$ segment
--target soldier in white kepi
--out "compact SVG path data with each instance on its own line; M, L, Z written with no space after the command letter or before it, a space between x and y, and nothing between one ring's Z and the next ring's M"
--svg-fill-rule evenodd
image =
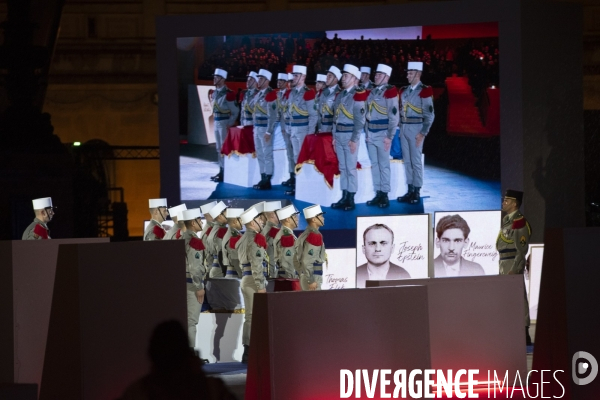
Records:
M186 227L183 237L185 241L186 257L187 317L188 315L188 335L190 346L195 347L196 334L197 330L196 326L198 323L203 301L205 293L204 282L206 276L205 259L205 246L202 240L198 237L198 233L202 230L201 214L199 209L186 210L181 212L181 219Z
M256 89L257 81L257 76L256 72L252 71L248 73L246 85L247 85L247 89L242 91L240 100L241 114L240 120L241 126L253 126L254 101L254 97L257 91Z
M238 243L238 253L243 272L241 287L245 305L245 316L243 328L242 342L244 347L244 352L242 358L242 363L247 363L250 343L250 333L253 310L253 301L255 293L266 293L266 271L264 265L267 256L266 251L267 244L264 236L259 233L262 227L262 223L258 217L258 211L252 207L240 215L240 222L246 227L246 231L241 239Z
M288 73L279 73L277 83L278 90L277 95L278 109L277 120L280 125L283 138L285 143L288 165L288 171L291 177L286 181L281 183L284 186L291 186L295 185L295 166L289 128L289 115L287 111L287 103L289 95L288 78Z
M318 104L318 123L317 130L319 133L332 132L333 128L334 110L334 101L340 90L338 83L342 75L341 71L335 66L331 66L326 76L326 87L319 97Z
M326 75L322 74L318 74L317 73L315 87L317 97L326 86Z
M225 84L227 76L227 71L217 68L214 73L213 78L213 82L216 88L212 97L212 103L214 122L214 134L216 143L216 147L220 170L219 173L210 179L216 182L222 182L224 171L224 160L221 151L222 147L228 132L229 127L234 126L239 114L239 110L236 101L236 96L235 92L229 89Z
M226 215L228 227L228 230L222 241L223 253L223 263L227 265L226 278L242 278L242 270L239 261L239 257L237 247L236 247L242 236L241 230L242 228L239 218L244 211L244 208L226 208Z
M423 62L408 62L408 69L407 76L409 85L401 89L400 100L401 105L400 116L400 137L408 190L404 196L399 197L397 201L413 204L420 204L420 191L423 181L422 149L424 140L428 133L434 120L433 91L431 87L423 84L420 80L423 68Z
M338 159L340 174L340 184L343 195L339 201L331 205L332 208L348 211L355 209L354 197L358 189L357 170L357 161L360 136L365 123L365 102L369 93L357 87L360 72L356 66L347 63L343 68L342 81L343 92L336 96L334 103L333 145Z
M321 290L323 270L323 265L327 260L322 234L318 231L320 227L324 226L324 213L319 205L314 205L308 207L303 210L304 216L308 225L306 229L295 242L294 247L294 265L296 270L300 275L300 282L302 290Z
M179 219L179 214L183 211L187 210L186 204L182 204L168 209L170 216L174 223L173 227L165 234L164 240L180 239L184 230L185 230L184 225Z
M372 81L370 81L371 67L361 66L360 69L361 76L360 77L359 87L366 90L374 87L374 85Z
M262 68L258 74L257 92L254 98L254 142L261 175L261 179L253 188L260 190L271 190L271 180L274 170L273 145L273 136L275 125L277 118L277 93L268 86L272 76L272 73Z
M398 92L396 87L388 84L392 68L383 64L378 64L375 76L375 87L371 89L366 105L366 143L371 165L373 184L376 195L373 199L367 202L367 206L378 206L383 209L389 206L388 194L391 190L390 177L390 162L389 158L392 139L395 135L399 120L399 107Z
M223 262L222 245L222 241L227 231L226 225L227 221L225 214L227 207L224 202L221 201L209 210L208 214L212 217L213 223L213 227L211 231L207 236L205 240L205 244L208 251L209 257L212 257L212 265L209 272L209 277L212 278L224 277L226 272Z
M169 214L167 207L167 200L163 198L159 199L149 199L149 210L151 217L150 223L148 225L145 230L143 239L144 241L161 240L166 236L166 232L161 223L164 222Z
M200 209L202 214L205 218L206 222L202 231L200 235L199 236L200 238L205 239L210 233L214 224L213 221L212 217L210 216L209 212L213 207L217 205L217 201L214 201L200 206Z
M294 246L296 238L292 230L298 228L298 215L299 213L293 205L289 205L276 211L276 214L282 226L273 241L274 255L277 268L277 278L297 278L298 274L295 269L294 264Z
M54 215L54 210L51 197L35 199L32 202L35 215L33 222L27 227L22 236L22 240L37 240L50 239L47 223L51 221Z
M279 226L279 221L276 215L276 211L282 208L281 205L281 201L270 201L265 203L263 211L264 225L261 234L265 237L267 242L268 266L268 276L271 278L276 278L276 265L273 246L273 240L279 231L278 224Z
M300 65L293 65L293 80L290 93L288 100L288 113L290 121L290 128L292 145L294 156L294 164L297 164L299 155L305 138L308 134L315 132L318 117L315 105L315 91L307 87L305 83L307 67ZM295 195L295 186L284 193L287 195Z

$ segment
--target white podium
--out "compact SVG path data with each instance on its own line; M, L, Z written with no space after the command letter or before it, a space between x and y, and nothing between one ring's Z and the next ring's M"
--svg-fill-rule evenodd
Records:
M334 181L333 188L329 188L322 174L316 170L315 166L310 164L305 163L297 174L296 179L296 199L323 206L329 207L340 199L342 195L339 176L334 176ZM404 165L403 160L391 160L390 164L391 174L391 191L388 195L391 200L406 194L407 188ZM363 166L358 172L359 189L355 196L355 203L365 203L370 200L375 196L372 177L371 168ZM424 154L422 160L424 166Z

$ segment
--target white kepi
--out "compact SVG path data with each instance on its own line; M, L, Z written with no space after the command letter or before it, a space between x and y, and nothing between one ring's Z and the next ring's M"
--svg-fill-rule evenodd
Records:
M255 204L251 207L253 208L258 212L256 213L260 214L264 212L264 210L266 202L264 201L261 202L256 204Z
M203 205L201 205L199 209L201 210L202 214L207 214L213 207L217 205L217 202L215 201L211 202Z
M360 72L363 73L365 73L370 74L371 72L371 68L366 66L361 66L360 68Z
M317 74L316 82L326 82L326 75L321 74Z
M227 79L227 75L228 75L227 71L224 70L219 68L216 68L213 75L221 76L223 79Z
M187 210L187 206L185 204L181 204L181 205L176 206L168 209L170 217L173 218L173 217L177 218L179 221L179 214L183 211Z
M410 70L423 71L423 62L419 62L411 61L407 63L409 64L408 65L407 70L410 71Z
M149 208L152 208L167 207L167 199L165 198L160 198L158 199L149 199Z
M310 206L303 209L304 216L306 219L315 217L324 213L321 208L320 205L312 205L314 206Z
M288 79L288 74L286 73L278 73L278 80L282 80L287 81Z
M306 75L307 73L307 67L302 65L295 65L294 64L292 73L295 74L299 74Z
M339 69L339 68L335 66L331 66L328 71L329 72L335 75L338 80L341 78L342 74L342 73Z
M294 214L298 214L298 212L294 206L293 204L280 209L276 211L277 216L280 221L290 217L294 215Z
M195 209L186 210L182 211L177 218L183 221L188 221L196 219L201 217L201 213L199 208L193 208Z
M348 73L355 76L356 78L360 79L361 75L361 73L357 67L351 64L345 64L343 68L343 72Z
M224 202L220 201L213 207L208 212L214 220L215 219L227 208L227 206Z
M258 214L257 210L253 207L251 207L239 216L240 220L240 221L243 225L247 224L253 220Z
M265 203L263 211L266 212L273 212L278 210L282 208L281 205L281 201L270 201Z
M386 74L387 76L391 76L392 69L390 66L383 64L378 64L376 70L376 72L380 72Z
M244 211L244 209L242 208L227 208L226 213L226 218L238 218Z
M273 74L269 71L265 69L260 69L257 75L259 77L263 77L268 80L266 81L271 81L272 75Z
M40 198L32 200L33 208L35 210L42 210L46 208L50 208L54 206L52 206L52 201L51 197L48 197L44 198Z

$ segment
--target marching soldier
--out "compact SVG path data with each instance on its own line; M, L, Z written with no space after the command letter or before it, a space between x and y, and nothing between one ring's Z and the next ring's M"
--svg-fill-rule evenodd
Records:
M254 186L254 189L263 190L271 190L271 179L274 169L273 146L273 140L272 136L277 118L277 92L271 89L269 85L272 75L268 70L261 69L258 74L257 92L254 98L254 142L261 175L261 181Z
M266 238L267 244L268 266L268 276L271 278L277 278L276 269L276 264L274 254L273 241L279 230L278 225L279 221L276 215L277 210L281 209L281 201L272 201L264 203L264 210L261 216L263 219L263 228L260 233Z
M324 226L324 213L319 205L315 205L307 207L303 210L304 216L308 225L306 229L295 242L294 247L294 263L295 269L300 273L300 283L303 290L321 290L323 270L322 269L323 263L327 261L326 253L322 235L319 231L320 227Z
M224 159L221 153L222 146L227 135L229 127L234 126L239 114L239 110L236 101L236 94L225 85L225 81L227 77L227 71L217 68L214 73L213 80L216 89L213 94L212 103L214 122L214 134L216 143L216 147L220 170L219 173L210 179L216 182L222 182L224 173Z
M253 126L254 101L254 97L257 91L256 89L257 81L257 76L256 72L252 71L248 75L246 84L248 88L242 92L242 97L240 102L241 110L240 122L241 126Z
M298 226L298 212L292 204L276 211L276 215L281 223L282 227L273 240L274 255L277 266L278 278L297 278L298 274L295 269L294 264L294 246L296 238L293 232Z
M181 218L186 228L182 238L185 240L186 258L186 275L187 297L188 333L189 342L191 347L195 347L196 335L198 321L205 295L204 281L206 273L206 270L204 261L206 256L204 243L197 235L202 229L201 215L199 209L186 210L181 212Z
M335 66L331 66L326 76L326 87L319 97L318 104L318 125L317 129L319 133L328 132L332 132L333 128L334 110L333 112L335 98L340 91L338 83L342 75L341 71Z
M32 200L35 217L32 223L27 227L22 236L22 240L38 240L51 239L49 235L49 229L47 225L55 215L51 197L41 198Z
M205 244L207 248L208 260L212 259L212 265L209 272L209 277L211 278L224 277L226 270L223 263L222 242L227 230L226 224L227 220L225 214L227 207L221 200L218 204L211 208L211 210L207 214L211 216L213 223L213 227L205 240Z
M415 204L420 203L420 191L423 181L422 149L424 140L428 133L434 120L433 93L432 88L423 84L420 80L423 67L423 62L408 62L408 69L407 76L409 85L403 88L400 95L401 108L400 113L400 137L408 190L406 194L396 199L400 202Z
M250 333L253 310L253 303L254 293L266 293L266 272L264 265L267 256L266 251L267 246L265 237L259 233L262 227L262 223L258 216L257 210L252 207L240 215L240 222L246 227L246 231L238 243L238 253L243 272L241 287L245 305L245 317L244 321L242 342L244 347L244 352L242 358L242 363L247 363L249 351L250 339Z
M293 80L288 100L288 114L290 121L290 128L292 145L294 157L294 166L298 161L298 157L301 150L304 139L309 133L314 133L318 117L315 107L315 94L314 90L308 88L305 84L307 70L307 66L297 65L293 65ZM284 193L287 195L295 195L295 186L291 186L289 190Z
M383 64L378 64L375 75L375 86L370 92L366 105L366 143L371 165L373 184L376 194L375 198L367 202L367 206L376 205L383 209L389 206L388 194L391 190L390 179L390 162L389 158L391 143L396 131L399 120L399 107L398 92L396 87L388 84L392 68Z
M293 152L289 129L289 119L287 111L287 102L290 90L288 86L288 73L279 73L277 83L278 90L277 94L278 110L277 121L279 122L286 147L286 151L288 163L288 167L290 178L281 184L284 186L295 185L295 165L293 157Z
M216 201L211 202L201 206L200 207L201 212L207 222L203 225L204 227L199 237L205 241L211 231L214 224L211 216L209 212L213 207L217 205Z
M182 238L182 233L185 229L183 222L179 220L179 216L181 212L187 210L186 204L182 204L168 209L169 214L174 223L173 227L165 234L164 240L169 240L178 239Z
M517 274L523 275L526 267L526 258L529 248L529 242L531 234L531 228L528 222L519 210L522 203L523 192L509 189L507 190L503 199L502 210L505 214L497 240L496 245L500 257L499 266L500 275ZM529 307L526 289L524 292L524 320L526 336L526 345L532 344L529 332L530 321L529 312Z
M166 236L166 232L161 223L164 222L169 214L167 208L167 200L163 198L158 199L149 199L149 210L151 217L150 223L148 225L145 230L143 239L144 241L161 240Z
M239 218L244 211L242 208L227 208L226 212L227 222L229 228L222 241L223 251L223 263L227 265L226 278L242 278L242 270L239 261L238 249L236 247L242 236L241 230L242 228Z
M355 209L354 197L358 189L357 174L357 160L360 135L365 123L365 101L368 95L367 91L358 89L357 85L360 73L357 67L347 63L343 68L342 81L343 92L336 96L334 106L333 145L338 158L340 174L340 184L343 194L342 198L330 206L335 209L342 209L346 211Z
M371 89L375 86L371 80L370 82L371 67L361 66L360 69L360 81L358 85L360 89L367 90Z

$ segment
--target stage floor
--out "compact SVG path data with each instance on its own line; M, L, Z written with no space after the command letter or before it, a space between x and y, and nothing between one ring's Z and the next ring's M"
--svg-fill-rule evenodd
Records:
M346 212L325 207L322 209L327 212L325 230L356 229L356 216L373 215L432 213L438 211L499 210L501 203L501 189L499 181L489 181L476 178L454 171L426 163L423 189L421 190L422 200L420 204L412 205L399 203L394 199L390 199L390 207L386 209L359 204L353 212ZM217 183L210 181L210 177L218 173L217 155L214 145L205 146L185 144L180 146L180 163L181 199L189 207L196 207L204 203L206 199L224 199L229 198L267 200L290 199L299 210L311 204L284 195L286 188L275 182L272 190L262 191L224 183ZM300 231L305 228L305 221L301 218Z

